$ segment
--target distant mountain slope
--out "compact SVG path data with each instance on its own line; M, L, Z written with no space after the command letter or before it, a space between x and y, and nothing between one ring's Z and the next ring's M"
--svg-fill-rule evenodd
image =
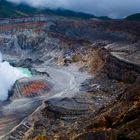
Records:
M136 13L138 14L134 14L127 17L126 19L132 21L140 21L140 13Z
M19 4L19 5L9 2L8 2L5 0L0 0L0 18L12 18L19 17L30 16L38 14L42 14L53 15L69 17L73 17L85 19L94 18L105 20L109 20L110 18L103 16L105 17L97 17L91 14L88 14L80 12L76 12L71 10L59 9L54 10L46 8L47 9L40 9L31 7L25 4Z

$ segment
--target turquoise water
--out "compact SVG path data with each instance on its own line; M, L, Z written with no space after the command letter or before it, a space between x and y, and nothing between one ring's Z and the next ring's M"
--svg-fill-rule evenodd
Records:
M28 77L32 77L32 75L31 71L28 70L30 69L19 67L18 69L25 75Z

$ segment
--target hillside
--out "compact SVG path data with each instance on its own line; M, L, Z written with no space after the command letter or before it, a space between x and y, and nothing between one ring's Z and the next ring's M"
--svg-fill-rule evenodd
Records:
M19 4L19 5L9 2L8 2L5 0L1 0L0 3L0 18L13 18L20 17L31 16L39 14L52 15L68 17L82 18L83 19L96 18L104 20L109 20L110 18L104 16L102 17L97 17L91 14L81 13L83 12L77 12L70 10L62 9L58 9L54 10L46 8L47 9L40 9L31 7L25 4Z
M134 14L127 17L126 19L132 21L140 21L140 13L136 13L138 14Z

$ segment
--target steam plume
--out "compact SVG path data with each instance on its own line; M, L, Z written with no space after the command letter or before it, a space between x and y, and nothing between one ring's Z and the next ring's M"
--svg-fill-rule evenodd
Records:
M12 87L16 80L21 79L19 78L27 77L26 75L21 73L21 71L16 68L11 66L8 62L4 61L3 62L2 55L0 52L0 101L3 101L7 99L8 97L8 92Z

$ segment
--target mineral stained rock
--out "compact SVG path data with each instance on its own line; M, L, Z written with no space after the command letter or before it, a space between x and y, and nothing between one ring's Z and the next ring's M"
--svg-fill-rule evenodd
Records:
M31 77L31 79L27 78L23 78L23 79L17 81L14 86L13 89L11 99L13 98L14 99L22 97L32 97L41 95L46 94L47 94L47 93L49 90L49 82L48 84L46 80L45 82L45 79L36 78L32 79Z

